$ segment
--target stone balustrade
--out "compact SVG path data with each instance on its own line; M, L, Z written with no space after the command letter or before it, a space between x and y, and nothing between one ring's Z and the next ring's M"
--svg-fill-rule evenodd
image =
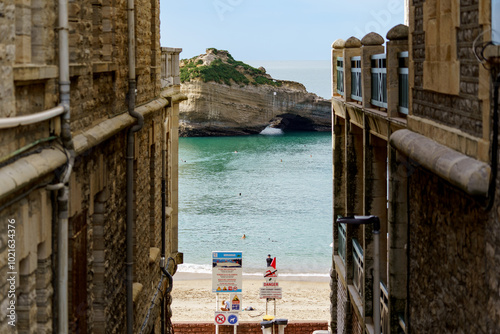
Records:
M408 31L406 26L398 25L389 31L385 49L383 45L385 41L383 37L373 32L366 35L362 40L352 37L346 40L338 39L332 44L332 97L345 102L352 102L360 104L364 108L372 108L387 112L387 116L404 118L408 111L408 66L407 62L408 54Z
M179 55L182 50L181 48L163 47L161 49L161 83L163 88L175 85L180 85L180 77L179 62L180 60Z

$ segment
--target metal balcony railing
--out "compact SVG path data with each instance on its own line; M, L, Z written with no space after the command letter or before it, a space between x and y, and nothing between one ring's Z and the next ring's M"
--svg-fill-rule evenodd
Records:
M346 255L346 224L342 223L338 223L338 254L341 258L345 265Z
M383 108L387 108L387 69L386 54L378 54L371 56L371 89L372 93L371 97L371 104Z
M399 317L399 321L398 334L405 334L406 332L406 326L404 316L403 314L399 314L398 319Z
M408 51L404 52L398 53L399 65L398 69L399 85L399 112L404 114L408 114L409 102L409 93L408 70Z
M380 299L380 306L381 322L380 320L381 328L381 333L390 333L390 327L389 306L389 297L388 290L384 283L381 280L380 285L380 292L381 290Z
M362 293L363 283L364 272L363 265L363 250L355 238L352 240L353 246L353 272L354 270L353 277L353 283L360 297L364 296Z
M351 57L351 99L361 102L362 102L362 93L361 70L361 58L362 57L359 56L355 57Z
M344 96L344 73L343 58L341 57L337 57L337 93L342 96Z

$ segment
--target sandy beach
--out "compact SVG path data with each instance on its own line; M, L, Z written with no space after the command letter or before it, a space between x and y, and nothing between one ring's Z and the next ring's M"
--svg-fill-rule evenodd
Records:
M276 300L276 317L291 320L312 320L329 321L330 294L329 277L309 277L297 276L295 277L281 277L277 280L282 288L282 300ZM172 293L173 300L172 305L172 322L182 321L213 322L216 308L216 294L211 292L211 274L175 273L174 278L174 287ZM249 276L243 275L243 290L242 309L251 306L256 310L240 312L240 321L262 321L262 317L266 314L266 299L259 299L259 288L263 286L264 279L257 276ZM268 314L274 315L274 302L268 302ZM220 302L226 295L220 294Z

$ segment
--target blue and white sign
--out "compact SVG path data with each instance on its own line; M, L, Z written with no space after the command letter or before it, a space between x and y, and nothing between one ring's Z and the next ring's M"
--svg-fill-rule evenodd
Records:
M236 252L214 251L212 254L212 292L219 293L231 293L242 292L242 252Z
M236 314L232 314L228 316L227 321L230 325L238 325L238 320L239 320L237 315Z

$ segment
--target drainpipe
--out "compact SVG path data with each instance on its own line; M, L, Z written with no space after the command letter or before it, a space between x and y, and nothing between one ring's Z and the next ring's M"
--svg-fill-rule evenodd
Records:
M492 176L490 182L488 193L488 202L485 209L488 213L492 208L494 203L496 188L496 182L498 171L498 139L499 125L498 104L500 84L500 74L492 72L493 86L493 116L492 114L493 122L493 134L491 148L491 166Z
M59 11L58 15L59 33L59 80L60 104L64 109L62 116L62 126L61 137L64 148L68 155L68 163L65 173L61 176L59 184L46 186L48 190L59 190L58 202L57 269L57 302L58 324L57 329L59 334L68 333L69 328L68 323L68 230L69 204L69 187L68 185L74 162L75 155L70 126L70 89L69 66L68 25L68 13L67 0L59 0L58 7Z
M127 17L128 15L128 54L129 62L128 61L129 74L128 113L133 117L137 119L137 124L131 127L127 134L126 165L126 179L127 184L126 189L127 193L126 198L126 217L126 293L127 297L126 310L126 315L127 333L132 334L134 321L133 316L133 248L134 226L133 208L134 202L133 183L134 185L134 167L133 169L135 140L134 134L142 128L144 120L142 115L135 111L136 84L135 61L135 37L134 0L128 0Z
M166 253L165 255L166 241L166 181L167 155L167 140L166 136L167 130L167 120L165 120L162 126L162 179L161 183L162 215L161 240L161 252L160 269L163 273L168 279L168 284L167 290L165 295L168 296L172 290L173 286L173 278L165 267L165 261ZM160 314L161 318L161 333L165 333L165 297L161 304L161 310ZM170 256L168 261L173 260ZM169 327L168 333L170 333L170 329ZM168 262L167 267L168 269Z

